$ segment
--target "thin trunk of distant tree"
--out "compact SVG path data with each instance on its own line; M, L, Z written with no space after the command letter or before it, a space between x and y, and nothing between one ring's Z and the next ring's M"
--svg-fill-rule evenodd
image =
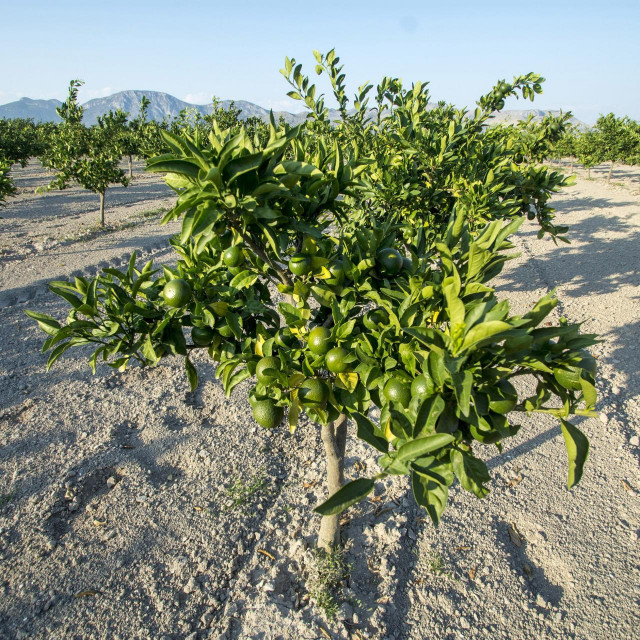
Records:
M105 192L101 192L97 195L99 195L100 207L100 224L103 228L105 225Z
M607 178L607 184L609 184L611 179L614 163L615 162L611 161Z
M129 155L128 157L129 175L129 179L132 179L133 177L133 162L132 155Z
M589 167L587 168L588 172L588 179L591 179L591 167Z

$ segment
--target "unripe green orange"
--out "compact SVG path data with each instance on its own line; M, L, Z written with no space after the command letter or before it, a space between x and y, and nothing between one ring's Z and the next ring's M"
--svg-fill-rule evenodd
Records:
M317 355L324 355L332 348L331 332L325 327L316 327L308 334L308 347L311 352Z
M184 279L172 279L164 285L162 295L167 305L176 308L185 306L191 299L192 291L190 286Z

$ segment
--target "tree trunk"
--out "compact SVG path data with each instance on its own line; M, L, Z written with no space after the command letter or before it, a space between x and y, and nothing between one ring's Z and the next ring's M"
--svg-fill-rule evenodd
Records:
M129 173L129 179L131 179L133 178L133 174L132 169L133 171L132 164L133 164L132 155L129 155L128 159Z
M337 420L322 427L321 435L324 445L327 463L327 487L329 496L332 495L344 485L344 462L347 432L347 420L345 415L341 414ZM323 516L318 536L318 547L328 552L341 545L340 532L340 514L331 516Z
M99 192L100 206L100 224L103 228L105 225L105 212L104 214L105 206L105 192L101 192L100 194Z
M611 161L607 179L607 184L609 184L611 179L614 163L615 162Z
M573 167L574 163L573 158L571 158L570 165L570 173L573 173Z
M588 179L591 179L591 167L588 167Z

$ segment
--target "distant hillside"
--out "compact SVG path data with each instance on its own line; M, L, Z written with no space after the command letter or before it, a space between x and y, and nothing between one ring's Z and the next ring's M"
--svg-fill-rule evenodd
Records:
M131 90L119 92L105 98L93 99L83 105L85 112L85 122L90 125L96 122L98 116L111 110L122 109L134 117L138 114L141 100L143 96L150 100L148 111L149 118L160 121L166 117L170 119L177 116L184 109L190 109L195 110L203 114L210 114L213 110L213 104L198 105L186 102L174 97L167 93L154 91ZM233 106L241 110L240 118L258 117L266 121L269 117L269 110L247 101L241 100L235 100ZM278 110L274 115L276 122L281 114L289 124L298 123L306 118L306 112L301 114L294 114ZM231 104L232 100L223 100L219 104L227 110Z
M4 105L0 105L0 118L31 118L35 121L40 122L45 122L50 121L59 123L60 119L56 112L56 108L63 104L59 101L54 99L47 100L33 99L24 97L19 100Z
M530 115L533 116L533 121L541 121L546 115L551 114L557 116L561 114L560 110L551 110L529 109L517 110L513 110L505 110L495 114L492 120L492 124L502 123L507 124L515 123L521 121L526 120ZM590 127L575 117L572 117L569 122L581 129L586 129Z
M213 104L199 105L188 103L164 92L136 90L127 90L102 98L92 99L84 104L84 121L88 124L94 124L99 116L111 110L120 109L130 114L132 118L138 114L141 100L144 95L150 100L148 112L149 118L160 121L166 117L170 119L179 115L180 111L186 108L195 110L203 114L210 114L213 109ZM36 100L28 98L23 98L17 101L0 106L0 118L32 118L37 121L60 121L55 109L62 103L57 100ZM527 110L505 110L495 115L494 124L500 122L510 123L526 119L531 113L536 121L541 119L549 112L537 109ZM240 118L245 119L253 116L268 120L269 110L247 101L238 100L233 103L241 110ZM293 114L285 111L275 111L274 116L277 122L281 115L289 124L298 124L306 118L306 112ZM335 120L339 118L339 111L330 109L330 119ZM571 122L582 128L588 127L576 118L572 118ZM229 108L231 100L225 100L220 103L225 108ZM371 110L371 117L375 116L375 111ZM557 110L550 113L559 113Z

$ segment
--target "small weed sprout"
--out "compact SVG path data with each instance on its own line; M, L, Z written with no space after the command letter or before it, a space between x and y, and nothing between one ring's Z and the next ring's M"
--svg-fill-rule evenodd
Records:
M231 502L222 510L224 511L234 509L247 503L250 498L264 487L268 483L263 469L260 472L247 481L245 481L240 477L236 478L232 484L225 490Z
M329 621L335 619L339 606L341 583L349 575L350 567L344 560L344 550L340 548L334 548L330 552L320 549L315 550L315 562L308 583L310 595L317 607L321 609Z
M429 566L429 571L435 574L440 575L444 572L445 565L442 557L439 551L432 551L430 555Z

